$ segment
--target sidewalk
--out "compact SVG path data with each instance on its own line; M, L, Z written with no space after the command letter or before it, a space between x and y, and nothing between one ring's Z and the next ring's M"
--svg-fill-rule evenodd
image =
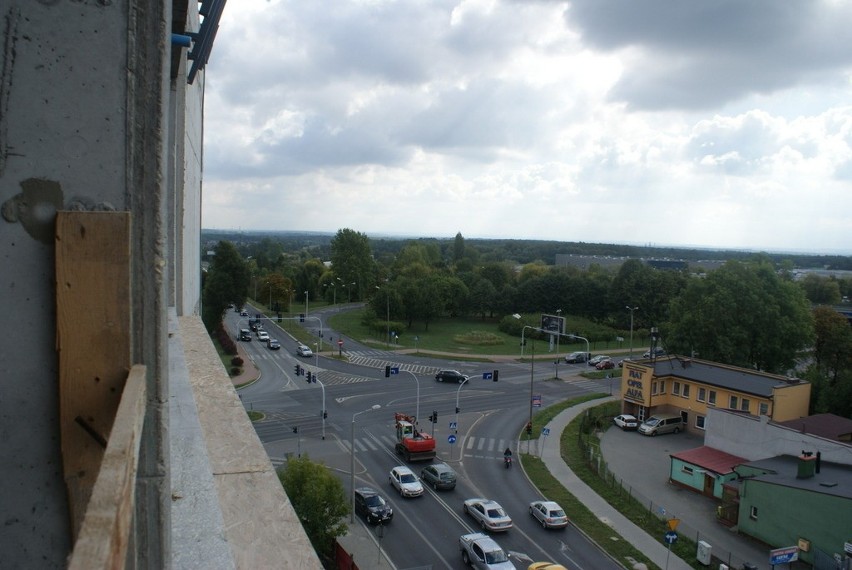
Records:
M593 513L596 517L610 526L625 540L640 550L657 566L671 570L690 570L691 566L674 554L670 554L667 548L629 520L599 496L570 470L560 454L559 445L550 445L543 448L541 458L552 475ZM555 417L548 425L555 437L555 441L559 441L562 433L570 422L585 410L615 398L589 401L567 409Z

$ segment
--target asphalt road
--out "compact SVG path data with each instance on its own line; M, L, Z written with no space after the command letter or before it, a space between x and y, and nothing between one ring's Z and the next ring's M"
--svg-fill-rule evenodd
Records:
M275 352L255 340L243 345L262 373L261 380L239 391L245 407L266 413L266 419L254 425L274 464L281 464L289 454L308 454L312 459L326 463L341 479L348 494L350 486L351 441L355 444L355 486L371 485L384 494L394 508L394 520L384 528L370 530L382 533L378 544L398 568L464 568L458 548L459 535L480 530L473 519L461 512L464 499L479 496L498 500L514 521L514 529L492 535L504 549L513 553L518 567L525 567L529 560L558 562L572 569L593 570L619 567L572 526L563 530L544 530L528 513L528 503L541 497L517 466L507 470L501 461L504 447L516 447L517 436L530 416L530 366L514 363L500 364L500 382L483 379L482 373L494 370L495 364L445 361L395 354L360 345L351 339L344 339L347 352L356 353L361 366L323 357L303 358L295 356L295 342L270 324L265 327L283 346ZM435 436L439 458L452 465L459 475L457 488L451 491L427 490L421 498L402 499L387 482L389 469L404 462L394 453L393 412L415 414L419 403L420 429ZM552 367L537 366L532 393L541 396L543 406L603 388L600 383L569 376L585 366L560 365L561 382L536 380L553 375ZM464 386L435 382L434 372L440 368L454 368L472 376ZM323 388L295 375L294 368L297 363L317 373L324 386L326 419L323 423ZM225 320L234 332L246 324L233 312ZM400 375L384 377L385 362L400 367ZM457 423L456 444L449 443L450 421ZM426 418L437 410L438 422L431 425ZM338 337L323 324L324 338ZM409 465L417 474L423 463L413 463Z

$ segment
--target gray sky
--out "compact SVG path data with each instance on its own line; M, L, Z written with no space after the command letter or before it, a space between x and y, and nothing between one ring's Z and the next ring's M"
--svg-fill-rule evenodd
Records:
M370 235L499 238L690 246L852 254L852 3L839 0L707 0L695 3L664 0L493 1L481 0L231 0L226 6L206 74L203 227L332 232L346 227Z

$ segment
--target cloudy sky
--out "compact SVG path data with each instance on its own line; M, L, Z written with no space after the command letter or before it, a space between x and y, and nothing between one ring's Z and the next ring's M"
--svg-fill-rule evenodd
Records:
M348 228L371 235L448 237L537 239L852 254L852 3L841 0L640 0L577 0L568 2L521 0L233 0L226 5L206 75L203 227L210 228L329 231Z

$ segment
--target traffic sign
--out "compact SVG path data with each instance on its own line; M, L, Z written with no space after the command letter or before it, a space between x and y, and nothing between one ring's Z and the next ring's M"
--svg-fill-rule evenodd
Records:
M674 531L667 531L664 538L666 543L670 545L677 541L678 537L677 533Z
M338 346L343 346L344 342L344 341L339 339L337 342Z
M672 518L667 520L667 525L669 529L669 530L674 531L676 530L678 525L680 521L681 520L676 518Z
M456 421L453 421L449 422L449 429L455 430L456 428L457 430L457 423Z
M452 434L450 434L447 439L450 444L454 444L455 443L457 439L456 435Z
M543 429L542 427L542 432L541 432L543 436L549 436L550 432L550 428L544 427Z
M542 398L540 394L538 395L534 395L532 398L532 406L535 407L541 407L542 405Z
M482 378L485 380L491 380L493 377L493 373L491 372L483 372L482 374Z

